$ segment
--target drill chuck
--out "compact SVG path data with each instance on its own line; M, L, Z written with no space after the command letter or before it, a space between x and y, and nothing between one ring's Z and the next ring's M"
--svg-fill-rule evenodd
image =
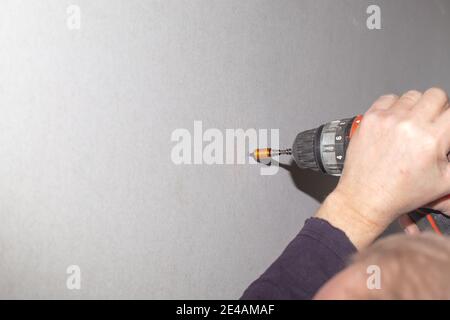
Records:
M352 135L361 121L362 116L358 116L351 118L332 121L317 128L305 131L298 134L293 144L292 153L294 159L297 165L301 168L314 170L336 176L341 175L344 164L346 151Z

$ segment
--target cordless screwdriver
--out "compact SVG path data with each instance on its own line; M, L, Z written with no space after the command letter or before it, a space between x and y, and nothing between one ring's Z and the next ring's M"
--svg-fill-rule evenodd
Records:
M297 135L291 148L287 149L277 150L269 148L256 149L252 155L259 163L261 160L270 159L275 156L286 155L291 155L298 167L317 171L334 176L340 176L343 170L347 148L353 135L356 131L363 119L362 114L355 117L332 121L322 125L317 128L308 130L301 132ZM431 230L439 234L450 234L450 218L439 211L428 208L420 208L408 214L410 217L422 231L427 230Z

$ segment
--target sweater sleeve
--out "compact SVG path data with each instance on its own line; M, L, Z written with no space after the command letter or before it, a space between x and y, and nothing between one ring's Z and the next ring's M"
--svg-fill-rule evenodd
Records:
M245 300L276 299L311 299L321 286L329 279L344 268L347 260L357 250L342 230L334 227L326 221L318 218L310 218L306 222L302 230L288 246L277 260L255 281L248 287L241 298Z

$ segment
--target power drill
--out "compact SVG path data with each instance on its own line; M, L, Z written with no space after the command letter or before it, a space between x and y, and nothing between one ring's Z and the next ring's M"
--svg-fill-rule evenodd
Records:
M317 171L334 176L340 176L343 170L345 161L346 151L352 137L363 119L363 115L359 115L352 118L332 121L322 125L317 128L304 131L299 133L295 139L292 148L281 150L275 150L270 148L258 149L253 153L253 157L258 161L281 155L291 155L298 167ZM408 214L412 220L413 220L421 231L426 231L430 230L436 233L450 235L450 218L439 211L428 208L420 208Z

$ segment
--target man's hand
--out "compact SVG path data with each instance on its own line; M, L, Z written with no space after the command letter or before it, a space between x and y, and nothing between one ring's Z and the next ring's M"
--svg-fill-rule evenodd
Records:
M447 94L442 89L432 88L422 94L416 91L409 91L400 97L389 95L380 97L366 113L357 131L353 136L346 154L345 167L338 185L319 210L315 216L328 220L332 225L343 230L354 244L360 248L369 244L393 221L401 215L438 199L450 193L450 165L447 158L450 148L450 113Z

